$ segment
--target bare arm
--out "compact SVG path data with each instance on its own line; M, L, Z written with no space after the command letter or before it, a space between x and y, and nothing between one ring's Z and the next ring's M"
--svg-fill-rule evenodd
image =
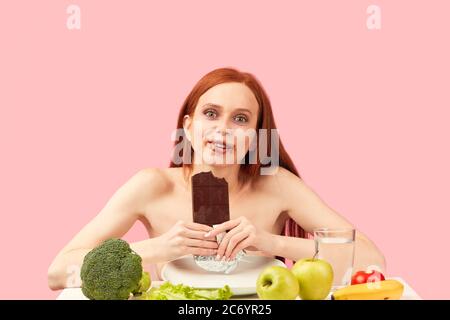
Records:
M146 206L151 199L162 191L164 184L161 180L161 174L155 169L146 169L138 172L116 191L96 217L92 220L60 251L51 264L48 270L48 285L52 290L56 290L72 286L79 286L81 283L78 272L81 267L84 257L91 249L98 245L103 241L110 238L121 238L133 225L136 221L141 218ZM149 263L159 261L159 252L152 250L148 250L149 247L158 248L150 243L156 239L149 239L131 244L132 249L136 251L143 259L143 263Z
M299 178L286 170L282 168L277 175L280 190L285 198L288 214L293 219L307 231L311 233L314 228L319 228L323 227L332 228L354 228L354 226L326 204L318 195ZM315 249L314 241L310 239L305 239L293 238L275 235L271 235L271 250L273 254L286 257L293 260L298 260L307 257L313 257ZM356 229L355 254L354 270L364 270L369 266L377 265L382 271L385 271L385 260L383 255L373 242L367 238L364 234Z

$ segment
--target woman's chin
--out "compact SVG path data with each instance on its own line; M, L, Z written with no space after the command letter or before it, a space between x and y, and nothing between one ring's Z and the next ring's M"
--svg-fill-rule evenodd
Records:
M203 158L204 163L213 166L229 166L235 164L234 159L234 155L230 155L213 153L208 152L208 154L205 154Z

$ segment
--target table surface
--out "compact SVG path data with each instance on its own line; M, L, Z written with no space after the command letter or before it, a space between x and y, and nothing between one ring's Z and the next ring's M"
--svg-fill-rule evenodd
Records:
M83 294L80 288L67 288L62 290L60 294L58 295L57 300L88 300ZM420 296L400 277L392 277L388 279L394 279L399 281L404 284L404 292L401 300L422 300ZM233 296L230 300L259 300L258 296L256 295L237 296ZM152 287L159 287L165 281L152 281ZM326 298L329 299L330 297Z

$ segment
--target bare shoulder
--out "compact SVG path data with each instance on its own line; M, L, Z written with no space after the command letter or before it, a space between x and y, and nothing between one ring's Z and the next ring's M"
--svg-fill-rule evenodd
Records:
M262 190L265 195L275 197L281 201L282 201L284 209L290 211L294 209L297 211L305 209L301 207L308 203L317 202L319 196L306 184L303 179L299 177L285 168L279 167L277 171L272 175L262 176L258 179L257 190Z
M277 183L280 187L280 189L283 193L288 201L292 201L301 200L305 201L307 199L316 198L320 197L318 195L304 180L288 170L284 168L280 168L275 176Z
M140 181L141 184L147 187L150 191L157 192L163 192L169 188L170 188L173 182L173 178L169 168L146 168L139 170L136 174L136 179Z
M130 182L136 189L141 195L147 199L151 199L155 197L160 196L167 192L171 189L173 183L171 177L165 169L159 168L145 168L138 171L134 174L130 180Z
M277 172L274 176L278 183L282 185L286 185L288 187L295 185L299 185L304 184L302 179L290 171L284 168L280 167L277 171Z
M281 167L279 167L273 174L269 175L262 175L258 177L254 184L259 189L268 190L272 192L277 191L284 193L293 188L295 188L303 184L302 179L297 176L293 173L286 169Z

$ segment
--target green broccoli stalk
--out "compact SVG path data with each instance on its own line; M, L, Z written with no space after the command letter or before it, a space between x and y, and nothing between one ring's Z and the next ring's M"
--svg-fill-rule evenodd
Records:
M81 270L82 290L83 294L88 298L92 300L125 300L129 298L131 293L140 289L140 282L143 275L142 261L141 257L132 250L126 241L119 239L110 239L105 241L100 245L92 250L85 256Z

